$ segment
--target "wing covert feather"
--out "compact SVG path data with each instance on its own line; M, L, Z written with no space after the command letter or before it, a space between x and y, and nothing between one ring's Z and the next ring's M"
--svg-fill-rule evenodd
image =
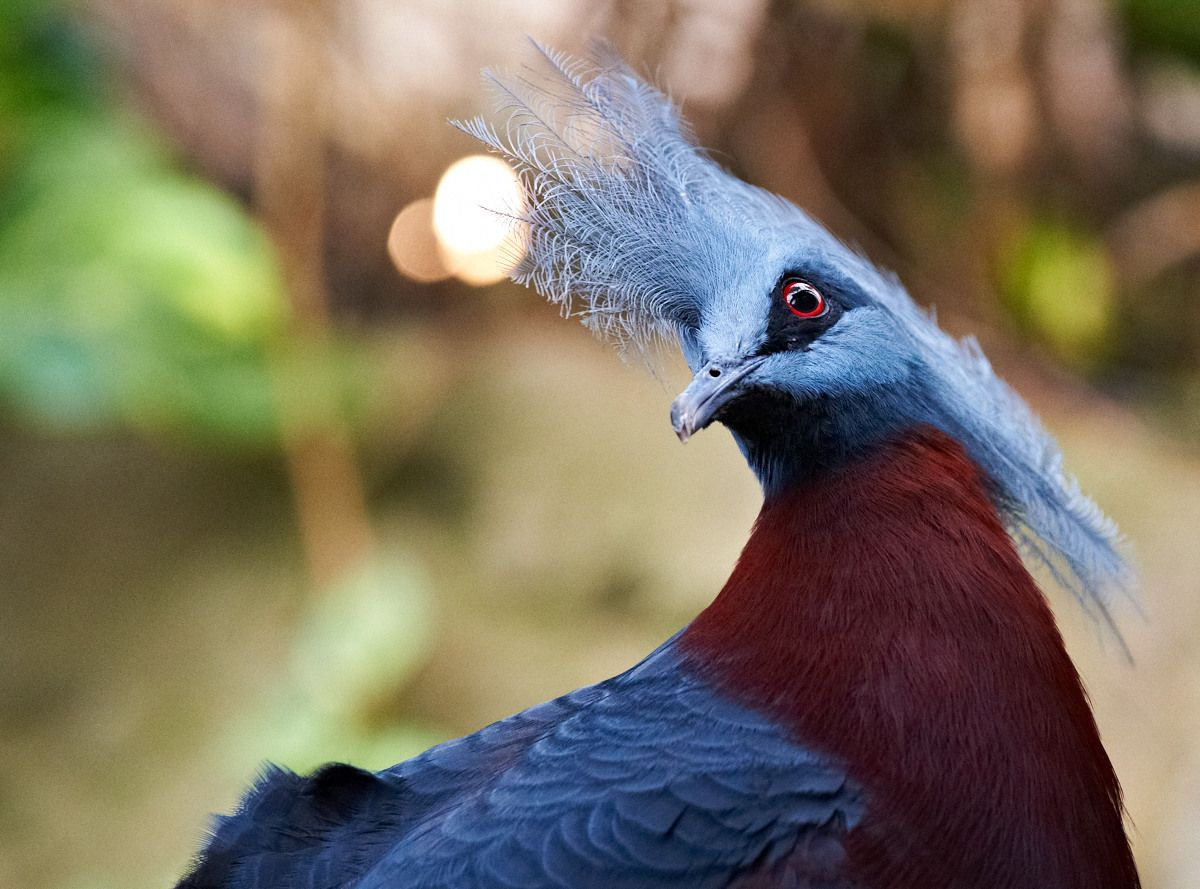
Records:
M715 692L677 657L673 638L629 672L528 710L376 774L335 763L306 778L272 766L233 815L220 819L204 856L178 889L545 889L792 886L796 889L854 889L842 876L844 836L863 816L861 793L838 766L798 744L771 720Z

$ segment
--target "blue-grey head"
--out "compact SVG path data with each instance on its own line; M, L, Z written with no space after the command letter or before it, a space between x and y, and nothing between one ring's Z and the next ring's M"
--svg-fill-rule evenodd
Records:
M459 125L513 163L522 178L528 202L518 227L526 250L512 277L560 304L598 333L634 348L677 342L695 377L671 408L673 426L682 440L717 420L730 428L768 495L845 459L907 426L930 424L958 440L985 474L998 512L1025 555L1045 566L1092 614L1106 617L1110 593L1127 586L1128 569L1118 550L1116 528L1062 470L1060 450L1026 405L994 372L974 341L952 339L910 297L898 280L843 244L797 206L728 174L695 144L670 101L603 48L588 60L572 60L539 47L539 67L511 80L485 75L500 97L501 124L475 119Z

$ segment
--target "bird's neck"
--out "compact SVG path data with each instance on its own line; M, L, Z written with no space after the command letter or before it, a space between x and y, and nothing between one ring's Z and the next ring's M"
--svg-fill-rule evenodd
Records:
M1023 566L987 495L982 475L955 441L927 426L908 430L862 456L769 496L735 570L719 596L679 640L694 667L720 687L787 723L799 741L841 762L867 793L868 815L850 834L851 866L864 885L876 889L920 887L1054 887L1058 889L1129 889L1138 883L1122 824L1119 789L1080 683L1044 598Z
M761 485L768 501L773 502L798 489L806 489L848 463L856 462L896 436L910 424L891 418L891 413L872 410L869 404L857 405L817 398L800 403L792 399L772 400L769 395L760 399L746 398L721 419L728 426Z

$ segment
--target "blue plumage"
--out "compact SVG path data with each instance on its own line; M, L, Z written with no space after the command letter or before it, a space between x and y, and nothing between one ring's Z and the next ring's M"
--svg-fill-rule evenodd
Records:
M808 512L755 548L770 555L740 565L742 594L776 593L754 615L722 614L720 639L742 648L743 677L713 649L706 666L675 637L629 672L522 713L375 775L340 765L306 779L271 769L234 815L222 819L197 868L180 889L428 889L432 887L794 887L800 889L862 889L848 873L883 873L868 889L916 889L903 877L909 858L933 874L939 862L927 860L946 822L931 828L906 806L936 797L940 780L960 800L978 768L984 790L1013 791L1020 775L1041 773L1046 738L1025 767L1020 748L982 752L954 733L979 721L995 699L1009 702L1008 723L1078 741L1091 753L1093 789L1108 803L1106 828L1084 838L1116 849L1137 882L1120 827L1119 795L1080 687L1049 616L996 517L1028 555L1045 563L1088 609L1107 618L1109 595L1128 580L1115 529L1062 469L1058 448L1021 400L993 372L974 342L950 339L894 279L839 242L796 206L730 176L694 145L668 100L610 56L579 63L542 50L543 71L511 84L492 78L508 116L498 128L478 119L461 126L512 161L523 178L529 206L513 223L526 251L514 274L601 333L637 350L675 341L696 375L671 411L682 439L717 419L731 429L771 502L810 502L852 532L855 522L819 494L870 465L901 501L870 504L872 513L912 524L912 547L884 548L893 564L864 564L871 540L849 553L827 546L794 565ZM973 497L974 533L911 507L923 480L887 478L870 455L906 453L923 449L926 471L942 471L937 496ZM991 886L974 864L992 854L1001 868L1051 867L1070 836L1046 834L1048 852L988 842L948 864L947 873L977 873L968 886ZM909 763L896 738L937 737L974 761ZM815 626L830 630L807 644L827 660L787 676L776 667ZM867 825L872 814L870 776L893 806L873 813L902 833L894 850ZM867 622L856 607L897 621L869 635L875 648L841 657ZM990 645L998 667L973 676L959 653ZM852 729L818 750L819 719L845 715ZM805 702L831 688L848 690L818 715ZM860 604L841 613L837 591L823 599L834 580ZM899 563L918 581L891 591ZM839 756L840 746L857 747L858 772ZM1045 785L1045 807L1073 797ZM970 586L986 578L994 585L977 601ZM1092 846L1075 844L1079 861L1095 860ZM884 680L866 688L861 663ZM944 562L920 563L922 544ZM890 613L892 598L921 605Z
M639 78L603 47L592 61L573 60L538 46L542 65L509 82L488 74L506 117L499 127L478 118L459 125L515 164L531 202L514 233L527 249L513 274L602 334L641 350L657 342L677 342L694 373L707 364L735 362L761 349L778 280L793 272L838 291L846 316L806 349L772 353L748 381L809 406L824 403L822 452L874 442L894 429L924 423L942 430L961 442L994 483L996 506L1024 554L1047 567L1090 613L1106 620L1113 594L1128 592L1132 582L1115 527L1063 469L1059 448L1021 399L993 371L973 338L955 341L915 304L898 280L844 245L794 204L727 174L696 146L666 97ZM793 482L798 442L779 435L767 447L749 440L734 426L734 433L768 493Z
M617 677L531 709L375 775L344 766L332 766L306 779L280 769L269 769L238 812L221 820L201 866L179 889L341 889L539 887L724 887L738 874L793 880L793 886L834 886L843 857L842 839L861 817L863 802L857 789L836 765L798 746L779 725L715 692L683 662L673 638L639 665Z

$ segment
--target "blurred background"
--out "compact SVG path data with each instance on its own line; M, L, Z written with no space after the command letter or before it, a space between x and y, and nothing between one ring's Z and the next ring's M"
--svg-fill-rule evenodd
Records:
M431 744L626 667L706 605L729 571L759 505L756 486L726 434L710 431L682 450L671 433L666 408L687 377L677 362L651 377L528 292L499 281L496 224L476 207L514 188L505 167L486 162L444 119L487 110L479 68L516 69L531 57L525 34L570 51L603 34L682 102L700 137L736 173L792 198L901 276L954 333L977 332L997 365L1041 411L1085 485L1124 528L1141 571L1141 607L1119 610L1134 666L1061 594L1054 599L1127 794L1147 889L1200 887L1200 299L1200 4L1195 0L696 0L672 2L485 0L4 0L0 10L0 887L139 889L171 885L200 843L209 811L228 810L263 759L305 770L332 758L382 768Z

